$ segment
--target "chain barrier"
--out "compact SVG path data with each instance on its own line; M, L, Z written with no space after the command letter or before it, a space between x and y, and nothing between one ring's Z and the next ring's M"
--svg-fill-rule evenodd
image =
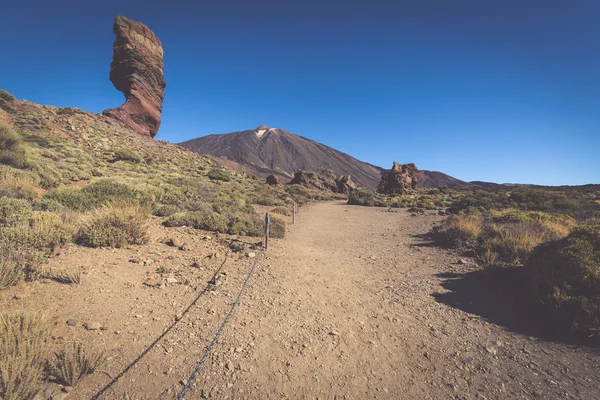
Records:
M202 366L210 354L216 344L235 309L239 303L244 292L255 270L262 251L260 251L257 255L254 263L238 295L225 318L205 352L179 394L177 398L179 400L183 400L187 391L189 390L196 379Z

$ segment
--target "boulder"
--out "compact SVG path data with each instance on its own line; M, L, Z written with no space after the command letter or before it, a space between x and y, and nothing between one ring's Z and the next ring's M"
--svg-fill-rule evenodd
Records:
M405 194L412 191L416 188L418 181L418 171L415 165L411 163L407 164L400 164L394 161L392 169L383 172L377 191L378 193L387 194Z
M350 175L344 176L343 175L341 176L335 180L335 182L337 186L337 192L340 193L347 194L354 190L358 188L357 186L352 180Z
M278 178L274 175L268 175L266 179L266 183L269 185L276 185L279 183Z
M113 28L116 38L113 47L113 60L111 64L110 79L114 86L125 95L126 102L118 108L105 110L103 114L119 120L140 134L154 138L158 131L161 121L162 104L166 85L163 73L163 60L164 54L161 42L147 26L122 16L117 16Z

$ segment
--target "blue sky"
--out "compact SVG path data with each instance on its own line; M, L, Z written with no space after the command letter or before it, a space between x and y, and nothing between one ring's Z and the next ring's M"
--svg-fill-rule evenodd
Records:
M119 13L147 24L159 36L165 49L165 77L167 85L159 139L178 142L200 136L249 129L262 124L279 127L323 143L374 164L389 168L393 160L416 163L418 168L442 171L460 179L553 185L600 183L600 4L595 0L528 0L296 1L288 0L258 1L152 1L43 1L4 1L0 21L3 33L0 87L21 98L44 104L76 107L95 112L121 105L124 96L114 88L108 78L114 38L112 31L113 18Z

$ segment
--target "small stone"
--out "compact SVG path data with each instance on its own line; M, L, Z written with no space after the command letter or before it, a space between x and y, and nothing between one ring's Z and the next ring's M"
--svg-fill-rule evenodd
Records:
M188 247L187 243L183 243L180 247L179 245L179 250L185 251L189 250L189 245Z
M468 264L468 261L465 259L462 258L458 260L458 264L464 265Z
M159 282L156 278L147 278L143 283L144 285L152 287L156 286L160 283Z
M212 240L212 237L210 235L206 235L201 238L204 240Z
M232 388L233 387L233 383L229 382L227 385L227 388Z
M70 319L66 321L66 324L71 327L73 327L77 326L78 322L79 321L72 319Z
M15 293L13 297L16 300L22 300L25 296L21 293Z
M249 252L248 254L247 252L247 257L250 258L254 258L256 257L256 253L254 252Z
M338 332L334 330L330 332L329 331L329 335L335 336L339 336L339 332Z
M181 245L181 244L178 239L174 238L169 238L166 242L167 245L173 247L180 247Z
M175 284L179 282L176 278L172 277L167 277L166 280L167 283L170 284Z
M100 330L101 326L102 325L98 322L91 322L86 324L86 329L89 330Z
M133 316L138 319L142 319L143 317L143 315L142 315L136 314L138 315Z
M493 347L486 347L486 351L491 354L494 355L498 354L497 353L497 350Z
M61 389L66 393L70 393L73 389L73 387L71 386L66 386Z

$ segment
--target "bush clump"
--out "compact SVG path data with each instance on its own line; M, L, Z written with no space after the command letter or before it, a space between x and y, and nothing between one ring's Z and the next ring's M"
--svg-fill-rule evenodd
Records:
M117 149L114 151L114 155L113 162L120 161L130 162L135 163L141 163L142 161L142 157L135 152L129 149Z
M69 187L57 189L47 192L44 198L54 201L74 211L86 211L103 206L112 202L134 202L143 200L141 193L125 184L108 180L100 180L89 184L80 189L73 187Z
M359 189L351 192L348 196L348 204L355 205L370 206L374 206L377 200L377 196L375 192L367 189Z
M185 226L189 226L197 229L216 232L225 233L228 231L228 227L229 219L225 216L209 211L194 211L190 212L183 212L175 213L165 220L163 224L168 227Z
M42 376L51 340L50 326L45 319L38 314L18 312L0 314L0 398L7 400L19 400L32 398L39 389L39 381Z
M570 324L574 329L587 335L598 335L600 331L600 225L587 225L576 229L565 238L543 244L537 247L531 255L525 267L529 274L535 295L548 309L553 315Z
M290 207L289 208L287 207L280 206L272 209L271 212L274 213L285 216L290 216L291 212Z
M0 123L0 164L8 165L17 168L26 168L29 166L25 152L22 146L22 137L9 126L1 122Z
M49 373L59 382L67 386L74 386L84 377L93 373L102 365L106 358L103 352L96 352L85 349L81 343L73 343L69 346L66 346L63 350L54 354L54 357L49 360L47 364Z
M461 214L459 215L453 215L449 217L439 226L434 227L432 232L437 241L446 246L458 246L467 242L468 240L477 238L480 234L483 228L483 222L481 216L473 215Z
M215 180L220 181L227 182L231 181L231 177L228 172L224 170L214 169L213 169L207 175L210 180Z
M270 236L274 238L284 238L285 234L285 229L286 225L284 221L281 219L277 217L271 216L271 221L269 229L270 233Z
M105 207L93 213L90 218L79 231L77 240L80 244L91 247L98 247L102 246L119 248L129 244L144 244L148 241L146 220L149 213L146 209L138 205L132 204L121 204L117 203Z

